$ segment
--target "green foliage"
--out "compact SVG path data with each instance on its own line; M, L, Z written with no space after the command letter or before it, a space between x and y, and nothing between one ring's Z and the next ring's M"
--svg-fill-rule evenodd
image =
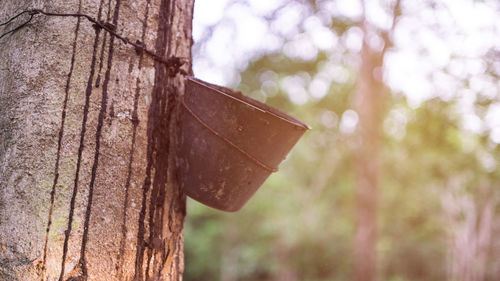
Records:
M245 94L288 112L313 127L301 140L277 173L272 175L243 209L236 213L223 213L189 200L185 232L186 273L185 280L229 280L233 281L282 280L278 276L290 276L287 280L321 281L353 280L355 220L355 181L353 171L353 144L357 139L350 133L341 129L344 112L351 109L356 76L355 65L351 59L357 55L340 48L331 53L319 52L313 61L305 61L291 58L280 52L260 56L253 60L241 74L241 81L237 88ZM381 181L379 193L378 234L377 254L380 279L389 281L446 280L447 275L450 227L454 223L447 220L442 207L442 196L450 191L451 182L459 178L469 195L480 198L480 186L485 184L494 187L490 195L499 198L500 172L495 166L500 159L500 146L491 142L487 132L478 135L463 128L461 114L458 109L458 98L443 100L439 98L430 99L415 108L410 106L405 98L393 92L386 108L381 156ZM308 96L305 103L297 105L282 86L284 79L299 76L308 86L326 65L332 65L346 73L347 78L330 81L326 95L320 97ZM330 26L340 38L356 22L338 17ZM492 103L491 99L479 97L475 106L479 116L483 116ZM494 270L490 270L486 280L495 280Z

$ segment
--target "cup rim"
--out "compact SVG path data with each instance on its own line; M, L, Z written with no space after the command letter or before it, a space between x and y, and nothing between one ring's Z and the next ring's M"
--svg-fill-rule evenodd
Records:
M247 106L251 108L259 111L265 114L269 114L297 127L297 128L307 130L311 129L311 127L303 122L292 116L280 110L270 106L266 104L251 98L243 95L241 92L237 92L225 87L215 85L201 80L192 76L187 76L186 79L191 82L207 87L216 92L223 95L224 97L232 99Z

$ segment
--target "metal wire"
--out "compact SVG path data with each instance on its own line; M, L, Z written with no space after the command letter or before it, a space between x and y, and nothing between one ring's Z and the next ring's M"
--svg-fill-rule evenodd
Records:
M15 19L20 16L24 14L24 13L28 13L30 11L24 10L26 11L23 11L14 16L7 21L3 23L0 23L0 26L6 25L8 24Z
M9 34L21 29L29 23L30 23L33 18L35 14L28 11L24 11L20 13L8 20L7 22L0 24L0 26L6 25L18 17L25 13L29 13L30 14L30 18L22 24L13 29L8 31L4 33L0 36L0 39Z
M0 24L0 26L6 25L13 21L17 18L26 13L30 15L30 18L25 22L15 28L4 33L0 37L0 39L7 35L16 31L24 27L29 24L35 15L40 14L47 16L64 17L82 17L93 23L95 28L99 28L105 30L113 36L121 40L125 44L132 45L135 49L137 53L143 52L150 56L155 60L165 64L168 68L170 76L179 73L183 75L187 75L187 72L179 68L188 61L186 58L177 57L173 56L169 57L165 57L157 54L153 51L147 49L141 41L137 40L132 40L115 32L117 28L113 24L97 20L89 15L80 13L58 13L48 12L38 9L31 9L29 10L25 10L17 14L5 22Z

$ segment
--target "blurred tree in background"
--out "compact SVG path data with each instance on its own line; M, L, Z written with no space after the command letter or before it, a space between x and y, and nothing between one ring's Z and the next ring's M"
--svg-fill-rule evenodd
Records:
M465 281L500 280L500 239L500 193L500 172L497 168L500 157L500 48L500 4L496 1L374 1L268 1L242 1L224 1L224 15L205 21L194 49L195 71L202 79L236 88L246 94L292 114L313 127L299 143L277 173L272 175L251 201L239 213L223 213L189 200L185 230L186 280L256 281L261 280L286 281L375 280L401 281L420 280L461 280ZM197 4L222 5L205 0L199 0ZM371 236L363 236L363 226Z

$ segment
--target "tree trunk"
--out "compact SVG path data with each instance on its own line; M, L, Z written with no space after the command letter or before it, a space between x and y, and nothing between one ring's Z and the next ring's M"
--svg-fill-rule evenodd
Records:
M183 269L183 222L185 214L185 197L178 187L174 169L174 140L178 97L183 91L183 77L179 74L170 75L166 65L124 43L103 29L95 28L85 18L36 16L31 24L0 40L0 280L181 280ZM194 0L122 0L23 1L3 0L0 12L0 22L22 10L37 8L50 12L67 13L81 12L114 25L117 33L145 43L145 47L164 57L178 56L189 62L180 67L191 73L191 25ZM0 33L15 27L30 16L25 14L4 28Z
M355 267L356 281L375 281L376 250L377 202L380 170L379 158L380 136L383 108L383 83L374 77L375 71L381 69L383 56L378 53L373 52L366 42L365 37L361 53L361 63L355 99L355 107L359 117L358 130L358 139L356 148L355 163L357 201L356 222L357 227L356 236Z
M490 183L483 183L483 186L477 188L480 194L479 198L475 198L472 194L467 193L464 182L457 178L447 183L447 189L441 197L443 209L446 216L446 220L449 224L447 228L449 239L449 253L448 280L459 281L482 281L486 279L488 260L488 255L493 244L492 239L494 227L494 214L495 206L498 205L498 199L494 196L495 192Z
M385 54L392 45L392 38L397 21L401 13L401 0L396 0L392 10L393 21L390 30L379 30L378 35L374 26L370 26L366 19L365 12L365 4L363 0L363 17L362 21L363 39L361 54L361 59L354 100L354 106L359 116L359 121L357 129L357 138L355 150L355 169L357 201L356 208L355 266L355 281L373 281L377 279L376 270L377 213L378 193L380 178L380 160L379 156L382 136L382 125L384 114L384 104L387 97L386 89L383 79L383 67ZM384 47L379 51L373 50L369 44L370 36L380 36L384 41Z

